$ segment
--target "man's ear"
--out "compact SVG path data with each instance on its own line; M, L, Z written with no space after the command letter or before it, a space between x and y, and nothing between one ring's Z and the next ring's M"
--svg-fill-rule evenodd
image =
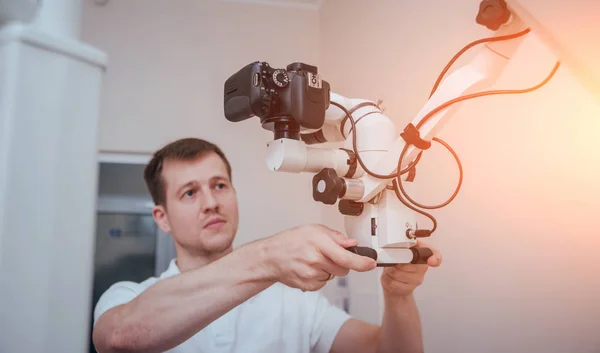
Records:
M162 205L158 205L153 208L152 214L155 221L158 227L165 233L170 233L171 229L167 214L165 209Z

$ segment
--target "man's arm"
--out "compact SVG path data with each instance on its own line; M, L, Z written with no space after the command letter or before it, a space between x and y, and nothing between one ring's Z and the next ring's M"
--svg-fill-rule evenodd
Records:
M268 279L253 246L245 246L204 267L162 280L149 288L129 302L110 309L99 317L93 331L94 344L99 353L136 352L161 352L166 351L180 344L236 306L275 283Z
M420 318L416 304L412 295L402 298L386 299L383 319L381 327L354 318L350 319L341 327L332 347L331 353L345 353L349 352L380 353L395 352L422 353L423 349Z
M429 266L438 267L441 263L441 255L438 251L419 241L418 246L425 246L431 248L434 255L428 259L428 264L422 265L401 264L394 267L385 267L381 279L384 295L384 313L381 326L374 325L355 319L348 320L340 329L334 341L331 353L359 352L376 353L400 352L405 353L420 353L424 352L420 315L413 294L414 289L422 283Z
M385 304L386 308L384 312L383 322L380 331L379 340L378 353L391 352L399 352L422 353L424 350L423 345L421 323L418 309L412 294L411 295L395 298L385 298Z
M329 275L344 276L351 270L366 271L373 270L377 264L372 259L349 252L344 248L357 245L356 240L350 240L339 233L323 226L303 226L282 232L274 236L248 244L203 267L161 280L130 301L108 310L97 319L93 334L94 344L99 353L143 352L164 352L182 343L233 308L277 282L307 291L315 291L324 286Z
M342 326L337 334L330 351L332 353L349 353L347 352L374 353L377 351L379 345L380 327L354 318L349 318Z

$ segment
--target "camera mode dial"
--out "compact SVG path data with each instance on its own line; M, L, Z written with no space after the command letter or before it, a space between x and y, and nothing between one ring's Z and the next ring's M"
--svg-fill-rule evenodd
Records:
M289 82L289 78L286 72L282 69L278 69L273 72L272 77L273 82L279 87L283 88L283 87L287 86Z

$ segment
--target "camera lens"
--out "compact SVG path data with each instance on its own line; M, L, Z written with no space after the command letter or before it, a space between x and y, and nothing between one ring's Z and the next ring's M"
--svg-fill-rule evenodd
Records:
M300 127L295 121L291 120L285 120L281 120L275 121L274 126L274 139L276 140L281 138L285 138L299 140L300 138Z

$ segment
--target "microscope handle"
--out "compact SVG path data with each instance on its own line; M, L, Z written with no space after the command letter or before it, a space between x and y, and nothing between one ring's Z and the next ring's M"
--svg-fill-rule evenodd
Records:
M410 264L427 264L427 261L429 257L433 256L433 253L431 249L427 248L412 248L410 249L413 254L413 259Z
M352 247L346 248L347 250L352 252L358 255L372 258L373 260L377 260L377 252L374 248L357 246L356 247Z
M409 263L414 264L427 264L428 258L433 256L433 251L428 248L409 248L413 255L413 260ZM377 260L378 256L377 252L374 248L357 246L355 247L350 247L345 249L361 256L366 256L371 258ZM381 264L378 266L389 266Z

